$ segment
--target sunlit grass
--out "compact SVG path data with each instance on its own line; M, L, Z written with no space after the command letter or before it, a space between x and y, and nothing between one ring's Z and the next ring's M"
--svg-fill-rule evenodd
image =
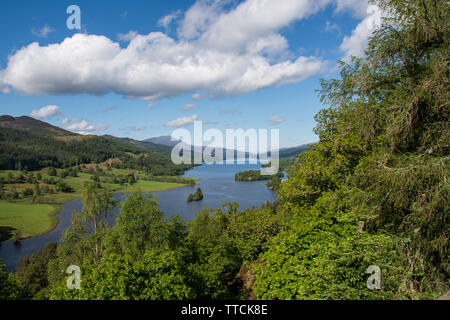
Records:
M42 235L50 231L56 226L58 221L55 215L59 210L59 206L50 204L28 204L17 202L12 202L0 200L0 226L14 229L18 234L20 238L24 238L32 236Z
M34 190L34 184L29 183L13 184L4 184L4 192L18 191L19 195L19 199L10 201L0 200L0 233L5 230L15 230L19 232L21 238L29 237L44 234L54 228L57 223L56 213L60 211L59 205L71 200L82 197L82 191L85 183L91 181L92 174L79 172L77 177L67 177L62 180L72 188L73 192L65 193L57 192L23 197L22 193L26 188ZM123 185L108 183L101 183L102 186L111 190L115 193L144 192L151 192L164 191L180 187L186 186L186 184L170 182L166 182L139 180L131 185L127 184ZM124 175L134 173L136 177L143 173L130 169L113 169L105 171L109 174ZM56 181L60 180L60 175L62 168L57 170L58 177L51 177L47 175L47 169L32 172L36 178L37 172L41 172L42 178L52 178ZM10 172L16 178L20 173L19 171L5 170L1 170L0 177L6 178ZM41 189L44 185L40 180L39 185ZM8 233L7 238L11 239L13 235ZM55 189L55 186L49 184L49 188Z

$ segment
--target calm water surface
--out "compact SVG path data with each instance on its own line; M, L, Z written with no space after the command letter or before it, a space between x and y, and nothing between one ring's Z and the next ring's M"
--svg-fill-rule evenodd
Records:
M160 192L153 192L158 198L160 210L164 212L169 217L174 214L178 214L186 221L194 219L196 213L206 206L210 208L219 208L226 202L237 202L240 209L248 209L254 206L259 206L268 200L274 201L276 197L275 193L267 188L261 181L251 182L240 182L234 180L235 172L260 169L260 165L252 164L214 164L198 166L186 172L183 177L200 178L196 186L188 186ZM18 261L44 248L45 244L51 242L60 242L64 230L70 225L73 212L81 210L81 199L77 199L64 203L61 210L58 214L59 223L54 230L42 236L25 239L16 244L11 241L0 243L0 257L8 272L13 272ZM200 186L205 197L202 201L186 202L188 195L194 192ZM126 194L116 194L115 198L122 201L126 198ZM114 215L118 213L117 207L113 212L111 223L113 223Z

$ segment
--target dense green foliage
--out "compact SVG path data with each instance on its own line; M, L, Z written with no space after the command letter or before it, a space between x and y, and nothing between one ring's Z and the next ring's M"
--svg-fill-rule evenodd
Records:
M266 175L262 175L260 170L247 170L249 171L244 171L236 173L235 176L235 180L238 181L252 181L267 180L272 178L272 176ZM283 173L279 171L274 175L282 178L283 174Z
M59 283L51 290L50 299L79 299L83 300L96 299L113 300L124 299L146 299L185 299L191 296L191 289L186 285L186 281L183 275L183 261L172 252L168 251L162 253L151 250L145 252L143 257L137 261L126 255L123 256L111 253L107 253L102 259L100 264L95 266L91 264L86 263L81 266L82 271L83 286L81 290L68 290L64 281Z
M449 9L444 1L377 1L393 18L387 19L371 40L365 58L354 58L351 64L341 64L341 79L322 81L321 99L331 106L316 116L319 141L311 151L301 154L296 164L288 170L289 179L281 184L279 198L285 209L293 214L292 228L276 237L273 245L262 257L264 264L255 266L256 278L254 291L259 298L418 298L435 297L449 289L449 261L448 257L449 223L448 179L449 175L449 62ZM371 292L364 287L364 269L372 264L380 266L383 273L383 283L380 291Z
M22 286L20 282L17 277L13 274L9 274L5 271L5 267L2 262L0 258L0 300L10 300L23 299L30 298L26 291Z
M280 185L282 181L282 176L281 176L278 174L274 175L272 175L270 181L266 183L267 187L272 190L276 192L278 192L280 187Z
M17 277L25 291L31 296L35 296L39 298L45 297L46 289L48 285L48 273L47 269L49 261L56 258L56 250L57 246L56 243L48 243L43 250L36 253L30 257L26 257L17 264L15 277Z
M269 204L260 209L241 212L237 208L237 204L227 204L221 209L205 209L197 214L197 218L187 225L177 215L167 221L163 213L158 210L158 204L154 196L137 193L131 194L122 204L115 224L111 229L106 223L105 209L112 199L106 190L99 189L93 184L89 186L92 201L85 201L82 211L78 214L71 227L65 231L62 244L58 246L57 257L48 263L48 279L50 283L46 297L53 299L158 299L235 298L241 295L239 282L236 275L243 263L253 261L266 247L269 240L278 232L282 224L273 206ZM82 271L82 290L67 290L65 269L72 264L79 265ZM89 216L91 223L86 225L83 221L87 221Z
M288 167L289 167L295 163L298 157L298 155L294 157L279 158L278 161L278 166L280 171L286 171ZM261 167L263 168L267 168L271 166L271 161L269 161L265 164L262 164ZM304 151L301 152L307 151L312 149L310 148L309 149L305 149Z
M284 174L280 166L280 171L272 175L263 175L260 170L251 170L239 172L235 174L235 181L251 181L270 180L266 184L268 188L272 190L277 192L281 183L283 176L284 178ZM286 164L290 163L290 161L283 161L286 169ZM270 167L270 163L261 166L264 167ZM285 159L291 159L290 157ZM281 163L282 158L279 162Z
M282 149L279 150L279 155L280 159L287 158L297 157L299 154L303 152L311 149L311 146L307 145L302 145L300 146Z

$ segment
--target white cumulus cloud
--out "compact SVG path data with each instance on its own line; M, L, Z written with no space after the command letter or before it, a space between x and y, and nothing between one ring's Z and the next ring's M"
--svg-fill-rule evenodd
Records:
M54 116L63 115L63 114L60 110L59 106L53 105L49 105L36 110L32 110L31 115L32 117L40 119L45 119L50 118Z
M367 7L366 16L357 26L352 32L351 36L346 36L340 46L340 50L344 52L345 56L344 61L348 60L350 56L354 56L361 57L363 54L367 46L369 37L370 37L378 26L380 26L382 19L385 15L377 6L373 5Z
M285 121L285 117L280 115L276 115L278 116L272 116L269 120L269 124L273 125L277 124L282 123Z
M199 106L195 104L187 104L183 106L183 110L189 110L199 108Z
M211 18L214 22L210 24L204 23L205 30L198 26L197 30L202 33L199 40L204 46L213 46L225 50L239 50L246 51L253 48L257 42L262 39L267 42L265 50L269 49L273 51L277 49L283 50L285 38L277 33L280 29L288 25L297 20L303 19L316 13L327 6L331 0L279 0L275 1L267 0L248 0L241 3L233 10L226 12L221 12L218 16L214 10L211 14ZM221 1L214 1L221 3Z
M191 115L193 116L188 117L184 117L173 120L165 123L165 126L168 127L181 127L189 124L192 123L198 119L198 115L196 114Z
M117 36L120 41L128 41L126 48L105 36L77 33L61 42L42 46L37 41L22 48L9 57L7 67L0 71L0 89L5 92L11 88L28 95L49 94L55 95L84 93L100 95L112 92L128 97L144 99L152 101L162 98L200 91L215 97L244 94L268 87L293 82L298 82L326 70L326 63L317 57L295 56L289 53L287 39L278 32L281 28L315 13L326 5L330 0L284 0L274 1L248 0L232 8L224 8L225 1L199 0L182 16L177 40L161 32L142 34L132 31Z
M158 20L158 26L163 27L165 30L167 32L171 23L178 18L181 13L181 11L179 10L163 17Z
M320 58L312 56L300 56L289 50L289 42L279 31L297 21L308 18L332 4L336 13L350 11L355 17L365 17L351 35L345 38L340 48L346 55L360 54L367 42L367 38L372 32L368 26L377 16L376 12L368 13L367 0L251 0L238 2L231 0L198 0L185 12L177 11L161 18L158 24L167 29L176 19L178 23L177 37L172 37L162 32L139 33L135 31L117 35L118 42L105 36L77 33L61 42L42 46L37 41L25 46L9 56L6 68L0 71L0 91L7 93L12 89L28 95L49 94L53 95L74 94L89 94L100 95L112 92L127 97L149 100L149 107L153 107L157 99L190 93L195 100L199 92L214 97L238 95L256 91L268 87L301 81L325 71L328 64ZM46 36L52 29L48 27L40 33Z
M91 124L85 120L79 120L71 118L66 118L62 121L61 125L62 125L64 129L77 133L82 134L87 134L98 131L103 131L107 129L109 127L106 125L100 125L96 126Z
M56 30L47 25L45 25L45 26L39 29L32 28L31 31L32 34L38 37L43 38L47 38L49 33L50 33Z
M204 97L200 94L196 93L192 95L192 99L197 100L202 100Z
M117 38L120 42L121 41L127 42L130 41L138 35L138 32L133 30L131 30L125 34L119 33L117 34Z
M138 132L145 131L147 128L147 126L143 126L139 127L135 126L130 126L122 128L118 129L121 131L125 131Z
M368 0L334 0L335 6L335 12L338 13L349 11L356 17L359 18L364 18L366 15L369 4Z

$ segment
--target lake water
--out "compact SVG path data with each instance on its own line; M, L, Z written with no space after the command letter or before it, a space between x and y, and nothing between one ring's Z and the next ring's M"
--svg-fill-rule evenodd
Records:
M188 186L160 192L152 192L158 197L159 207L168 217L174 214L178 214L186 221L194 219L196 213L206 206L210 208L220 208L225 202L237 202L240 209L248 209L259 206L269 200L273 201L277 198L275 193L267 188L261 181L251 182L242 182L233 180L236 172L248 170L256 170L260 168L260 164L214 164L198 166L186 172L183 177L200 178L196 186ZM18 261L25 257L43 249L46 243L60 241L64 230L70 225L73 212L81 210L81 199L76 199L65 203L61 206L61 210L58 214L59 224L54 230L42 236L25 239L17 244L11 241L0 243L0 257L8 272L13 272ZM204 199L200 201L186 202L187 196L199 187L203 190ZM116 194L115 199L122 200L126 198L126 194ZM119 212L117 208L113 210L113 216Z

